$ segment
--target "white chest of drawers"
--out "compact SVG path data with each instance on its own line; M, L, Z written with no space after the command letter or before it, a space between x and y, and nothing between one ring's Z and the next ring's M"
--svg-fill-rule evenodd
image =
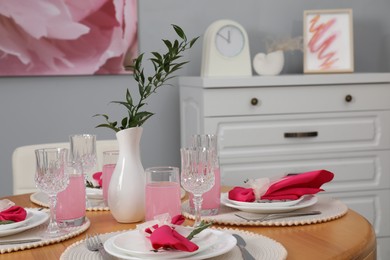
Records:
M351 208L359 212L371 222L376 230L378 241L378 258L388 257L390 251L390 73L357 73L353 74L309 75L285 75L272 77L214 78L186 77L180 78L181 140L182 146L186 145L191 135L195 133L216 133L218 137L221 168L222 185L241 185L245 179L296 173L319 169L328 169L336 175L331 183L323 186L328 196L333 196L342 200Z

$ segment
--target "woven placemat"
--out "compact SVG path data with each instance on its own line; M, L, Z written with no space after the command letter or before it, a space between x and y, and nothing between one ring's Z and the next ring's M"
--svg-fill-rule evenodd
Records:
M210 216L203 216L202 219L207 222L212 222L216 224L234 225L241 226L239 225L252 226L290 226L305 225L325 222L333 220L341 217L347 213L348 207L342 202L336 199L328 197L319 197L317 203L309 207L293 211L296 212L321 211L321 214L308 216L292 217L287 217L264 221L247 221L236 216L235 213L250 219L258 218L265 215L261 214L244 212L236 209L225 206L221 204L218 215ZM196 218L190 212L188 199L182 205L182 214L187 218L192 219Z
M36 192L30 195L30 201L40 206L49 208L47 207L49 207L48 195L43 192ZM89 211L108 211L110 210L109 207L104 204L103 200L99 200L89 199L88 201L91 206L87 207L86 210Z
M67 228L67 232L63 235L53 238L43 238L42 235L45 231L49 222L46 222L36 227L27 230L20 233L2 238L8 240L17 239L38 238L42 238L42 240L37 242L26 243L10 245L0 245L0 254L9 253L11 252L24 250L33 248L40 247L60 242L71 238L76 236L82 233L88 229L91 223L89 219L85 217L85 222L80 226Z
M287 250L278 242L272 239L262 235L246 231L239 230L239 229L224 228L222 229L216 229L222 231L241 235L247 243L246 247L250 253L254 256L255 259L262 260L283 260L287 258ZM60 258L62 260L103 260L102 256L97 252L92 252L86 249L85 240L81 240L69 246L63 253ZM236 245L232 250L220 256L209 258L215 260L238 260L243 259L240 251ZM100 237L103 242L112 237L128 230L116 232L101 234ZM192 258L196 258L195 254ZM134 259L130 257L129 259Z

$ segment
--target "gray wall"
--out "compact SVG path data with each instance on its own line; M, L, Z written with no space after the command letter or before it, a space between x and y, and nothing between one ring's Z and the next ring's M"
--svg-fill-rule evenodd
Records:
M390 0L287 0L165 0L161 1L151 0L139 0L139 33L141 53L162 49L161 39L174 37L170 24L178 24L184 29L189 37L202 35L209 24L218 19L232 19L243 25L247 30L250 39L251 57L260 52L265 52L265 37L285 38L302 35L302 19L304 10L313 9L327 9L352 8L354 24L355 72L390 72L390 4ZM122 100L127 87L135 91L135 85L131 76L116 76L36 77L25 77L21 78L5 77L0 79L0 197L12 193L12 170L11 159L13 150L18 146L41 143L67 141L70 134L81 133L90 133L97 134L99 139L112 139L116 136L109 129L93 128L102 121L91 116L97 113L106 113L120 118L124 110L116 105L107 105L110 100ZM157 114L144 125L144 132L141 143L142 162L145 168L158 165L169 165L180 166L179 150L180 144L179 113L179 89L175 87L163 87L149 102L149 109ZM196 76L200 74L201 53L201 40L185 57L191 61L179 74L188 76ZM302 53L286 53L286 63L282 74L302 73Z

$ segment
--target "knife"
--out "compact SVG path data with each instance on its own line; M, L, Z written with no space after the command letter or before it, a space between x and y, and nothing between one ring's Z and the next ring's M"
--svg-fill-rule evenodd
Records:
M21 239L5 240L0 240L0 245L4 245L17 244L28 243L41 241L43 239L39 238L33 238L31 239Z
M246 244L245 240L239 235L237 234L233 234L233 235L237 240L237 245L239 248L241 252L243 259L244 260L255 260L255 259L249 252L246 248L245 249Z

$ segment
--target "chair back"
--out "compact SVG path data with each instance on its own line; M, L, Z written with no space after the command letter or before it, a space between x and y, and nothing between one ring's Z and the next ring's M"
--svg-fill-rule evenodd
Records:
M35 150L43 148L69 148L70 144L65 142L63 143L54 143L40 144L24 146L19 147L15 149L12 155L12 163L13 185L13 193L14 195L26 193L30 193L38 191L36 187L34 179L36 168ZM103 152L110 150L118 150L117 140L96 140L97 164L97 169L99 172L102 168L103 158Z

